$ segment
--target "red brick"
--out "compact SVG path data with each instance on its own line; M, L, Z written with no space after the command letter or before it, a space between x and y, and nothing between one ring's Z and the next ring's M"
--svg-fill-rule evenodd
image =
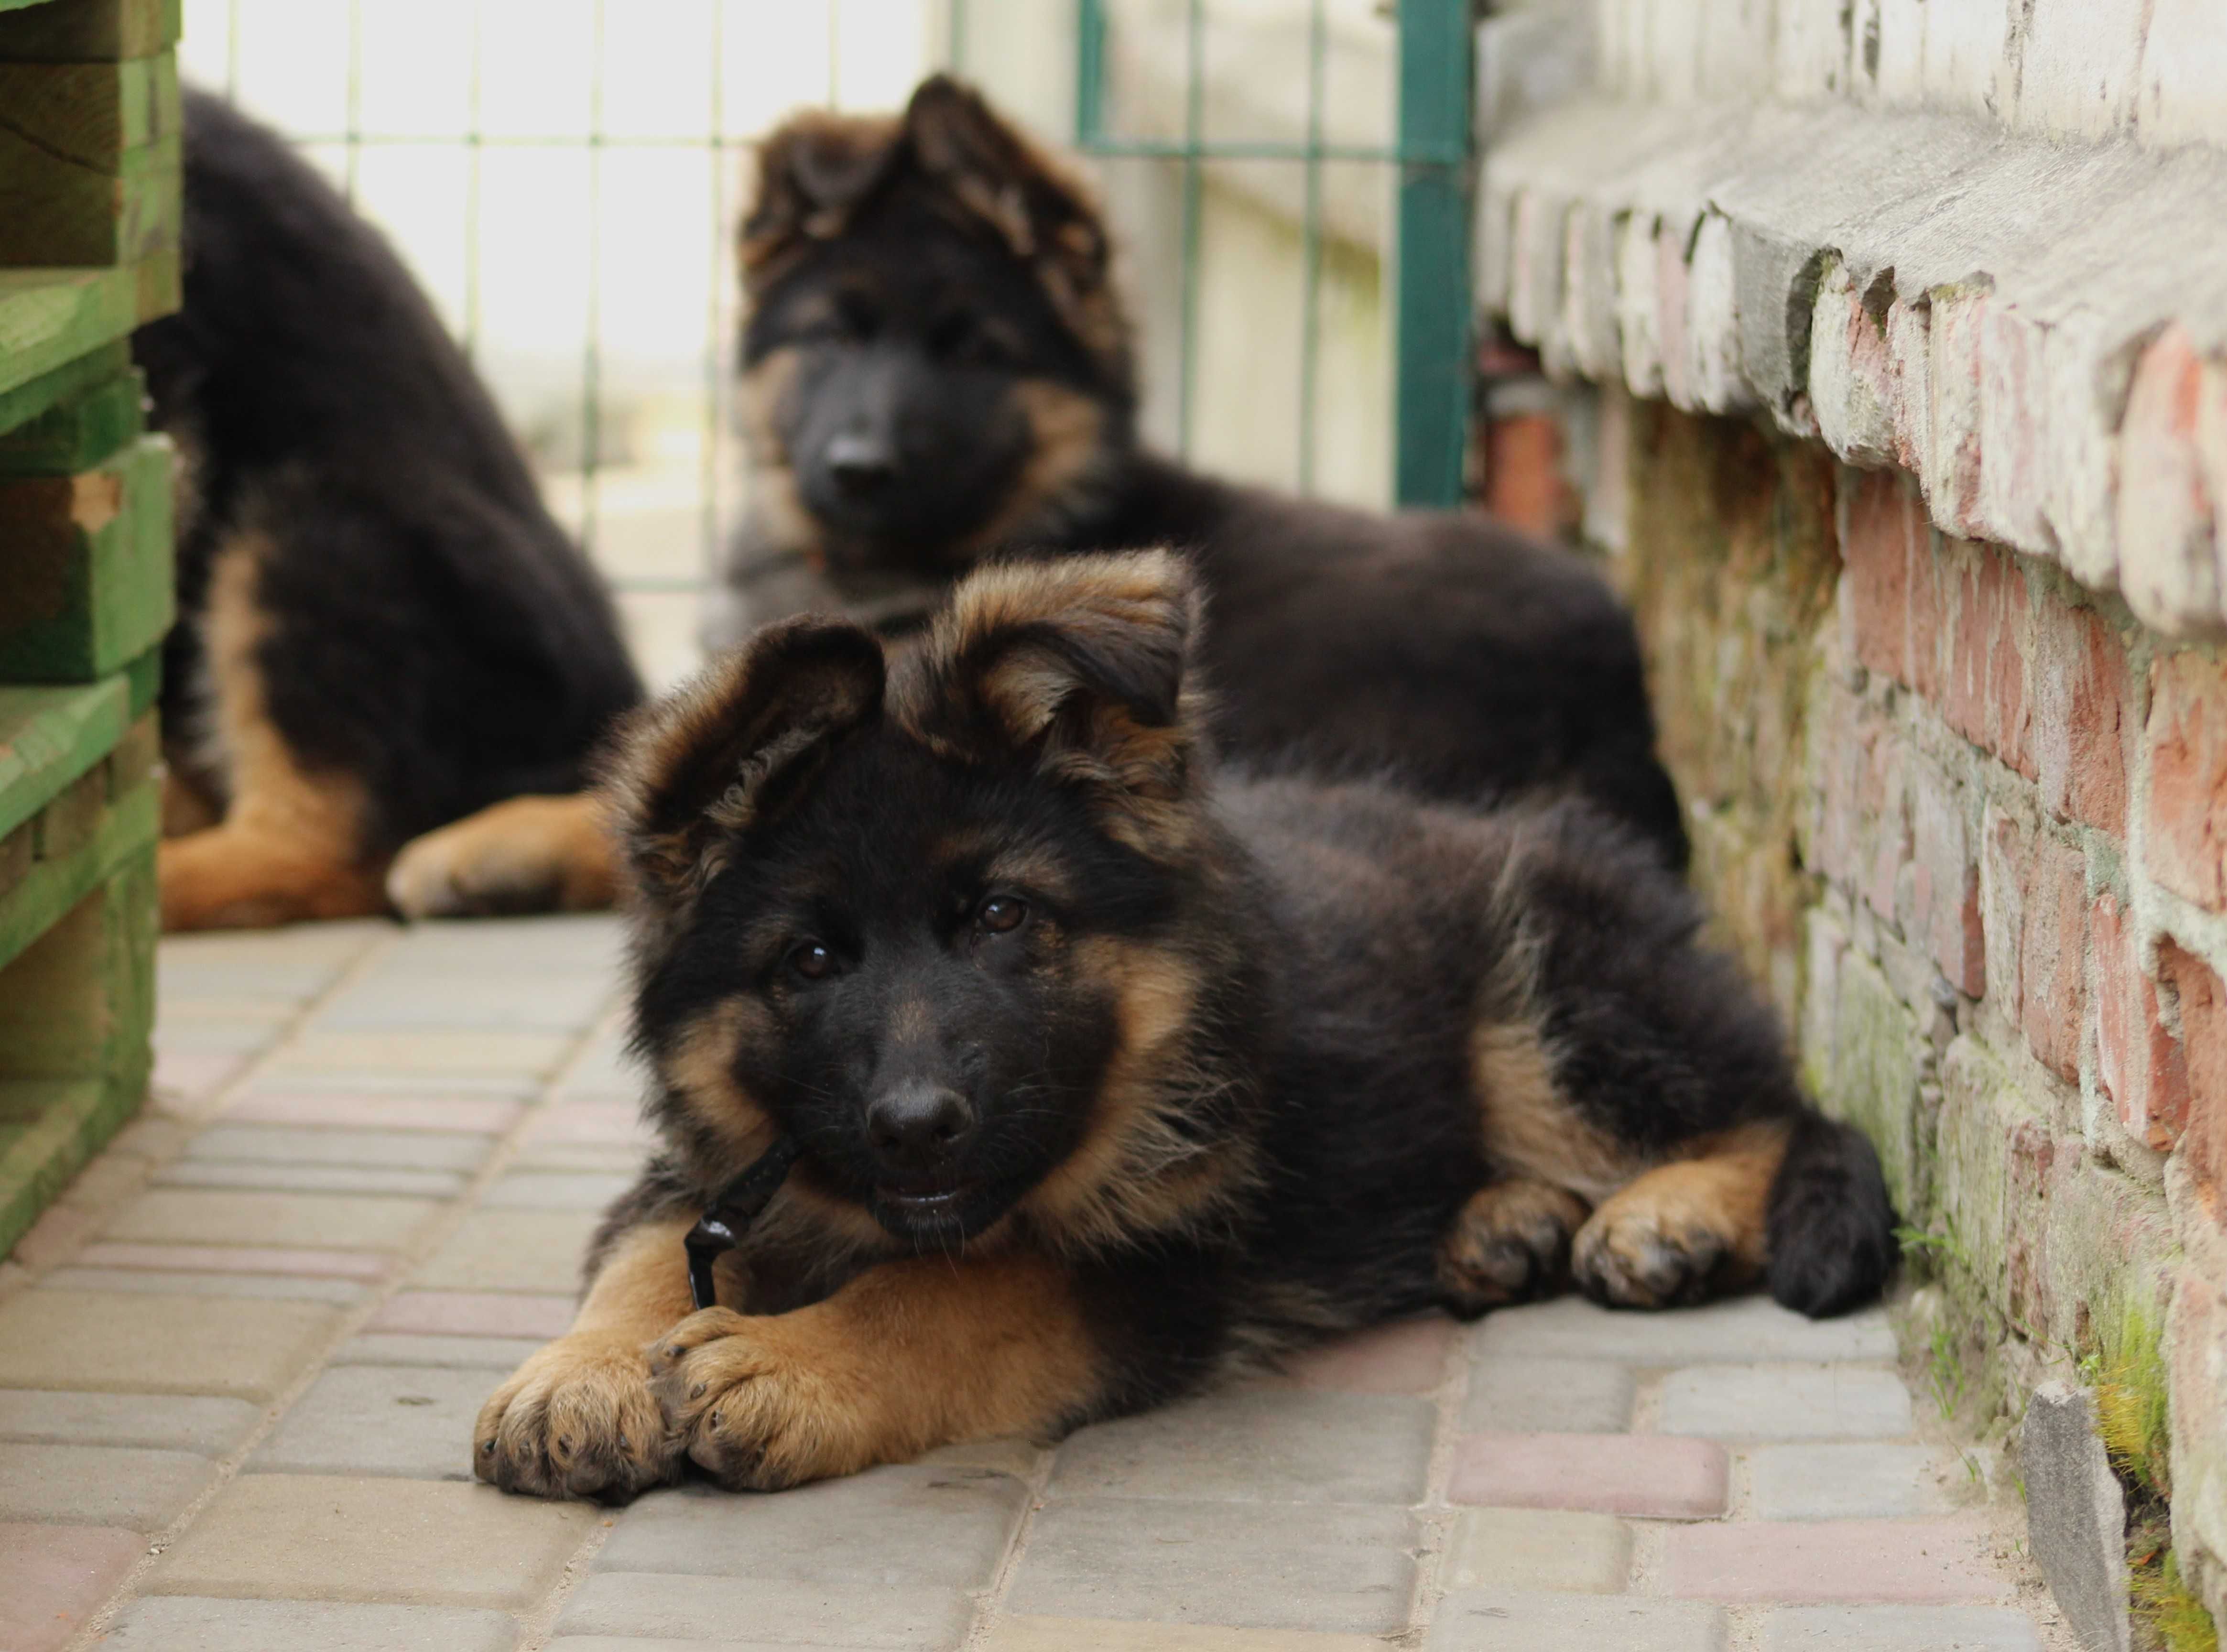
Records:
M1946 678L1942 655L1949 628L1945 617L1944 579L1948 577L1943 559L1936 554L1937 539L1921 509L1917 514L1912 538L1911 569L1906 592L1909 623L1908 656L1911 687L1928 700L1937 705L1943 699Z
M2144 736L2149 759L2149 791L2146 800L2148 870L2167 888L2216 910L2227 907L2227 667L2186 652L2159 659L2151 666L2151 708Z
M1890 470L1860 474L1849 492L1843 549L1855 647L1859 660L1866 668L1908 683L1906 596L1910 574L1911 513L1906 484L1899 475Z
M1985 1563L1979 1528L1962 1522L1875 1521L1747 1521L1676 1528L1665 1534L1662 1586L1668 1595L1738 1602L1823 1603L1860 1602L1949 1602L1997 1598L2009 1593L2010 1583Z
M2217 1215L2227 1215L2219 1202L2222 1188L2227 1186L2227 990L2211 966L2168 938L2160 944L2160 975L2173 989L2178 999L2189 1087L2188 1121L2184 1142L2191 1164Z
M1977 864L1971 845L1962 801L1955 784L1927 763L1914 766L1911 786L1912 823L1912 873L1909 913L1902 915L1905 934L1924 947L1944 977L1967 997L1979 998L1986 990L1985 948Z
M2186 1124L2189 1107L2189 1081L2183 1049L2162 1024L2155 985L2141 969L2138 931L2111 891L2100 894L2090 910L2090 930L2095 962L2099 1083L2127 1129L2160 1151L2169 1151Z
M1439 1314L1382 1325L1294 1359L1286 1375L1299 1387L1358 1394L1422 1394L1435 1389L1445 1378L1447 1350L1454 1332L1453 1322Z
M1585 1510L1645 1518L1710 1519L1726 1512L1729 1461L1723 1447L1712 1441L1669 1437L1556 1433L1480 1433L1463 1437L1458 1444L1448 1496L1452 1502L1496 1507Z
M1991 803L1982 819L1984 870L1982 883L1983 933L1987 951L1986 974L1990 998L2012 1023L2020 1021L2024 1003L2020 965L2026 894L2031 851L2031 833L2019 819Z
M1976 746L1988 743L1988 651L2001 626L1992 607L2000 594L2000 585L1985 576L1988 554L1983 547L1958 540L1943 572L1952 605L1949 630L1948 667L1940 708L1951 727Z
M2084 938L2087 907L2084 854L2043 833L2037 838L2027 864L2020 945L2020 1024L2033 1054L2062 1078L2077 1081L2085 1005Z
M74 1636L88 1615L104 1602L145 1550L146 1540L136 1533L117 1528L0 1522L0 1645L11 1652L54 1652Z
M2036 620L2032 679L2032 739L2043 804L2059 819L2072 819L2124 836L2128 772L2124 743L2127 661L2119 636L2093 610L2071 608L2052 597L2044 597Z
M1986 744L2005 762L2031 780L2038 775L2032 748L2031 712L2026 696L2026 662L2029 647L2027 584L2023 573L2009 553L1989 549L1982 554L1983 578L1994 588L1987 605L1995 628L1990 642L1987 699Z

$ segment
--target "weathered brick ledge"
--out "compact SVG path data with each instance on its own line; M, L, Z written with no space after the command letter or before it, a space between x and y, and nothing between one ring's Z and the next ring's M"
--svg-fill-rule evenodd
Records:
M2010 131L1983 118L1856 105L1638 101L1596 95L1537 113L1492 143L1483 202L1481 298L1558 373L1614 383L1693 412L1760 411L1860 467L1898 465L1918 477L1932 520L1945 533L1995 541L2058 564L2089 590L2122 592L2136 617L2168 636L2227 631L2227 585L2216 507L2227 498L2227 154L2199 144L2170 150Z

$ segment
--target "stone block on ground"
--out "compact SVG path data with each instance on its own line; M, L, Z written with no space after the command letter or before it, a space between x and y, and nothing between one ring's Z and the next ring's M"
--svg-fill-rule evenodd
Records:
M1571 1509L1648 1518L1710 1520L1725 1513L1728 1499L1729 1459L1721 1446L1709 1441L1650 1436L1479 1433L1464 1436L1458 1443L1448 1496L1454 1502L1499 1507Z
M2096 1432L2091 1397L2086 1390L2056 1381L2039 1387L2030 1400L2020 1434L2020 1466L2026 1489L2030 1547L2066 1619L2090 1652L2126 1652L2130 1643L2123 1494Z
M1447 1589L1605 1594L1621 1592L1625 1585L1630 1560L1630 1535L1624 1522L1606 1515L1538 1509L1472 1508L1459 1515L1441 1565L1441 1582Z
M1463 1415L1463 1428L1472 1432L1516 1432L1617 1433L1629 1427L1636 1387L1630 1368L1612 1362L1521 1356L1494 1356L1477 1360L1471 1372Z
M239 1122L237 1107L220 1123L200 1132L187 1146L182 1158L189 1161L246 1162L442 1170L469 1174L480 1167L494 1144L492 1136L460 1131L320 1127Z
M1752 1521L1681 1528L1666 1534L1660 1586L1666 1594L1741 1603L1835 1604L1898 1604L1983 1602L2007 1597L2011 1585L1985 1562L1977 1527L1956 1521L1838 1521L1796 1523Z
M265 1401L282 1388L334 1327L337 1316L329 1305L303 1302L126 1296L33 1289L0 1301L0 1386L133 1393L203 1394Z
M1156 1621L1248 1628L1383 1634L1404 1628L1413 1585L1414 1529L1407 1511L1383 1508L1227 1503L1094 1497L1050 1501L1037 1517L1005 1603L1020 1615Z
M327 1369L294 1404L248 1463L250 1471L396 1476L421 1479L469 1480L472 1424L495 1384L485 1369L367 1365Z
M124 1527L144 1534L159 1531L214 1481L214 1465L204 1457L185 1451L73 1445L10 1444L0 1451L0 1522L36 1521Z
M1256 1390L1215 1395L1082 1429L1057 1449L1052 1495L1240 1500L1292 1502L1413 1504L1424 1494L1435 1421L1434 1409L1423 1399L1286 1390Z
M1694 1435L1725 1440L1872 1439L1907 1435L1913 1426L1909 1392L1895 1372L1842 1367L1708 1365L1675 1370L1662 1381L1659 1428L1665 1434Z
M1284 1379L1301 1387L1356 1394L1426 1394L1437 1387L1445 1375L1446 1353L1457 1330L1453 1321L1442 1315L1430 1315L1375 1327L1296 1356L1282 1374Z
M507 1614L488 1611L346 1602L204 1598L182 1596L152 1596L133 1602L121 1612L101 1643L105 1652L507 1652L516 1642L516 1627Z
M1650 1599L1629 1596L1565 1595L1540 1592L1453 1592L1440 1602L1424 1643L1427 1652L1723 1652L1728 1642L1722 1612L1701 1603Z
M1944 1513L1953 1505L1933 1453L1923 1445L1869 1442L1767 1445L1743 1453L1753 1517L1763 1520L1828 1519L1909 1516Z
M107 1445L182 1451L211 1457L223 1454L241 1440L261 1418L261 1408L243 1400L181 1395L0 1390L0 1440L37 1444Z
M1781 1607L1764 1618L1760 1652L2042 1652L2043 1644L2030 1617L2013 1609L1969 1606L1868 1606Z
M558 1624L560 1647L568 1636L637 1637L647 1641L724 1642L745 1634L767 1645L840 1649L842 1652L952 1652L966 1636L973 1617L973 1601L960 1591L917 1588L862 1589L838 1584L802 1583L666 1573L601 1572L585 1579L570 1598Z
M434 1201L420 1198L180 1189L153 1189L117 1211L100 1236L110 1241L225 1246L385 1250L400 1249L440 1208Z
M428 1291L407 1291L398 1293L383 1304L366 1324L367 1332L475 1337L551 1339L564 1333L571 1324L577 1306L571 1295Z
M195 1297L215 1297L321 1302L343 1306L360 1302L368 1291L364 1284L340 1279L228 1272L92 1267L62 1267L48 1273L41 1281L42 1288L60 1292Z
M1383 1652L1386 1642L1379 1637L1103 1620L1088 1621L1042 1617L1002 1617L980 1644L983 1652Z
M429 1335L399 1332L367 1331L342 1343L329 1361L331 1367L360 1366L434 1367L508 1373L545 1344L542 1338Z
M587 1243L600 1220L596 1210L475 1210L419 1271L414 1284L427 1290L474 1292L513 1292L570 1295L577 1289Z
M1897 1352L1893 1332L1882 1310L1873 1308L1832 1319L1813 1321L1757 1295L1692 1308L1650 1312L1609 1310L1575 1296L1492 1312L1471 1333L1473 1350L1480 1356L1520 1355L1609 1360L1642 1367L1666 1367L1704 1362L1891 1361Z
M105 1601L144 1553L146 1541L134 1532L111 1527L0 1523L0 1644L13 1652L59 1652Z

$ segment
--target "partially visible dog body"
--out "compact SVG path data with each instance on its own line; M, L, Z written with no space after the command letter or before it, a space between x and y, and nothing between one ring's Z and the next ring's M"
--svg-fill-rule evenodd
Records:
M404 842L501 799L578 787L584 757L613 718L641 698L607 591L549 514L486 392L386 242L277 137L208 95L188 92L185 126L184 306L134 335L159 424L180 449L179 620L165 645L163 712L168 775L160 877L163 922L171 928L264 924L384 911L386 864Z
M1467 1315L1577 1285L1609 1304L1662 1307L1764 1283L1782 1304L1821 1315L1869 1301L1892 1266L1893 1214L1870 1145L1803 1101L1773 1017L1727 960L1696 947L1697 907L1650 844L1580 799L1471 812L1376 783L1216 776L1198 676L1199 593L1181 559L1153 552L983 570L909 648L833 617L778 622L635 721L616 775L634 901L635 1046L652 1066L663 1150L603 1224L575 1330L528 1360L482 1411L472 1451L479 1476L518 1491L623 1499L696 1464L729 1487L781 1488L979 1435L1060 1432L1161 1402L1310 1341L1440 1303ZM720 1305L692 1313L682 1237L714 1195L782 1137L801 1150L787 1184L718 1276Z
M1220 482L1154 456L1140 446L1130 328L1114 292L1107 236L1087 190L960 86L936 77L897 118L801 115L768 137L742 246L749 312L741 354L753 486L712 641L731 646L753 626L801 611L840 612L893 635L916 628L959 575L983 561L1172 544L1194 557L1211 599L1202 659L1221 689L1212 732L1226 749L1258 758L1297 752L1318 774L1397 773L1407 785L1457 801L1543 790L1582 796L1650 840L1666 862L1682 869L1688 845L1675 794L1656 756L1637 638L1627 613L1586 564L1472 513L1372 514ZM561 864L529 876L512 816L465 823L410 851L395 880L398 904L419 912L547 903L565 877Z

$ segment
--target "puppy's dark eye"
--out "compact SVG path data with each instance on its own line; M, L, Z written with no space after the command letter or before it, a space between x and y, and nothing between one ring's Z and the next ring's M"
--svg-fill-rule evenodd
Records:
M1015 897L1000 896L992 897L982 903L976 913L976 928L983 933L1003 934L1016 930L1029 915L1026 903Z
M808 941L799 944L791 949L787 960L788 967L797 976L807 981L819 981L835 973L835 960L831 951L820 942Z

